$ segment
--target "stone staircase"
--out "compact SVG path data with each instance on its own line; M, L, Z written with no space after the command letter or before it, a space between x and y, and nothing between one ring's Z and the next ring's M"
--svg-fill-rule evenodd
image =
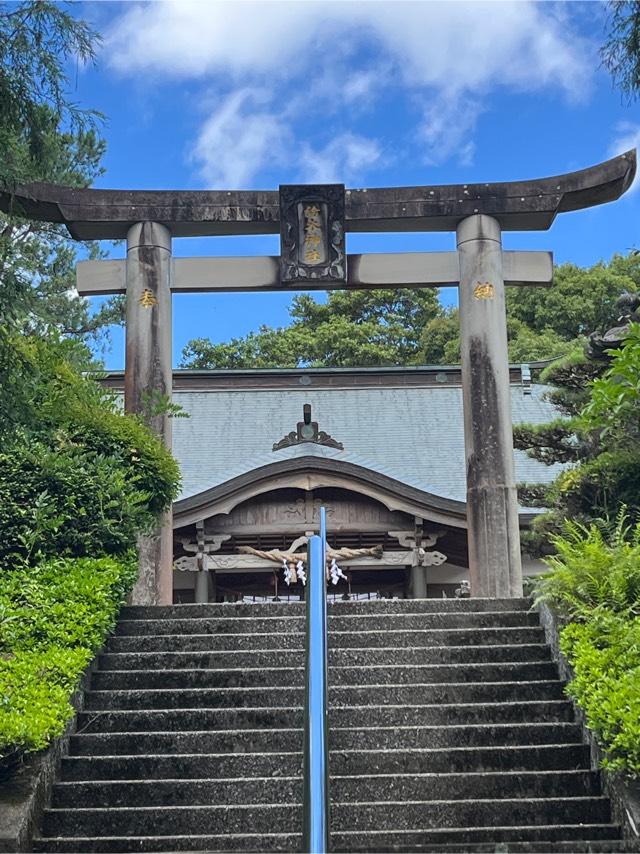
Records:
M347 852L433 851L446 852L607 852L631 850L611 820L609 801L600 792L598 777L589 770L589 756L535 613L530 613L528 600L475 600L344 601L330 606L330 745L332 849ZM44 852L300 851L304 616L302 604L127 607L99 662L87 698L34 850Z

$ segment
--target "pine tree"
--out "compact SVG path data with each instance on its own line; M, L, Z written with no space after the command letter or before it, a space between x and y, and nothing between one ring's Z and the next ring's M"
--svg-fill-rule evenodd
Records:
M523 538L525 546L533 556L551 552L550 536L562 532L566 519L587 525L591 523L613 524L624 507L630 524L640 519L640 451L637 444L640 431L640 323L630 323L622 346L607 351L604 358L598 358L584 341L567 356L553 363L541 373L540 381L551 385L548 397L560 411L561 417L546 425L520 425L514 428L514 446L547 465L562 463L566 466L550 485L523 484L519 486L520 501L524 504L546 508Z

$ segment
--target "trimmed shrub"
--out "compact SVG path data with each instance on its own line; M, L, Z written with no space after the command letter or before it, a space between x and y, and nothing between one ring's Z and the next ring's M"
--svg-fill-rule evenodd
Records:
M131 556L117 561L111 558L55 560L39 566L0 575L0 754L10 753L13 749L40 750L62 732L74 712L69 699L89 662L115 624L118 611L135 579L137 570L135 558Z
M604 766L640 776L640 617L629 619L601 609L588 623L572 623L561 631L561 648L574 668L576 676L566 689L585 712L587 724L596 735L604 750Z
M73 712L69 699L89 662L114 625L119 607L136 578L137 568L133 550L139 533L147 532L177 494L180 480L178 465L156 436L137 418L122 414L116 397L79 372L70 341L48 341L14 336L13 343L21 381L11 383L11 394L2 398L4 418L0 418L0 690L0 770L6 771L20 751L41 749L63 731Z
M0 755L7 753L13 748L32 751L45 748L52 739L62 734L74 711L70 701L70 697L91 657L90 651L82 647L74 649L51 646L44 652L19 651L8 658L0 658Z
M46 440L39 437L23 437L12 443L6 443L0 455L0 528L3 533L0 543L0 568L9 569L53 556L122 555L134 546L137 533L151 527L158 512L169 504L176 488L178 473L175 461L153 436L134 420L119 416L112 418L105 412L102 436L97 430L79 439L73 431L60 429Z

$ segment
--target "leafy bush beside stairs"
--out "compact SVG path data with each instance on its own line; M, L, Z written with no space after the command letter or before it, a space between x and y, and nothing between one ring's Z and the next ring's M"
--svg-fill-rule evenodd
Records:
M621 515L613 532L594 524L588 527L567 522L565 535L553 538L558 553L546 560L551 570L536 581L537 601L545 601L572 620L561 632L560 647L574 668L575 678L568 687L568 692L584 711L587 723L603 747L605 767L640 777L640 524L630 529Z
M604 766L640 777L640 617L628 619L604 610L595 614L588 623L572 623L563 630L561 636L561 649L573 665L576 676L568 688L568 692L584 710L588 726L597 736L605 751Z
M0 401L0 692L0 773L24 750L40 750L63 731L73 711L69 701L81 675L115 621L119 607L136 576L136 563L133 553L138 535L152 529L159 514L171 504L179 489L180 476L177 462L138 417L121 414L115 396L74 368L73 347L68 340L55 341L12 335L10 351L20 376Z
M43 749L55 737L61 735L74 712L69 699L89 662L115 624L119 609L134 582L137 570L135 555L122 558L86 558L53 560L27 569L3 573L0 577L0 756L12 753L17 749L27 751Z

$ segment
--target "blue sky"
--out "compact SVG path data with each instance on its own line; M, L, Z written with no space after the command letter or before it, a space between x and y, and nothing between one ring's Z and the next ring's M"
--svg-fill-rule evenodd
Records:
M640 103L626 104L599 65L598 50L604 38L605 13L601 3L473 2L336 1L159 1L81 3L76 9L104 35L96 67L79 70L72 95L81 104L107 114L105 173L97 186L127 188L276 188L279 183L337 181L353 186L458 183L536 178L582 168L640 144ZM504 234L505 247L553 249L556 261L588 265L639 245L640 194L635 187L616 204L560 216L549 232ZM217 342L241 335L263 324L285 325L290 294L174 296L174 362L189 338L208 337ZM276 236L175 240L174 255L276 254ZM349 235L348 251L407 251L454 248L453 235ZM111 368L123 367L123 335L116 329L106 363ZM122 247L108 248L113 257L122 257ZM456 292L441 295L449 303Z

